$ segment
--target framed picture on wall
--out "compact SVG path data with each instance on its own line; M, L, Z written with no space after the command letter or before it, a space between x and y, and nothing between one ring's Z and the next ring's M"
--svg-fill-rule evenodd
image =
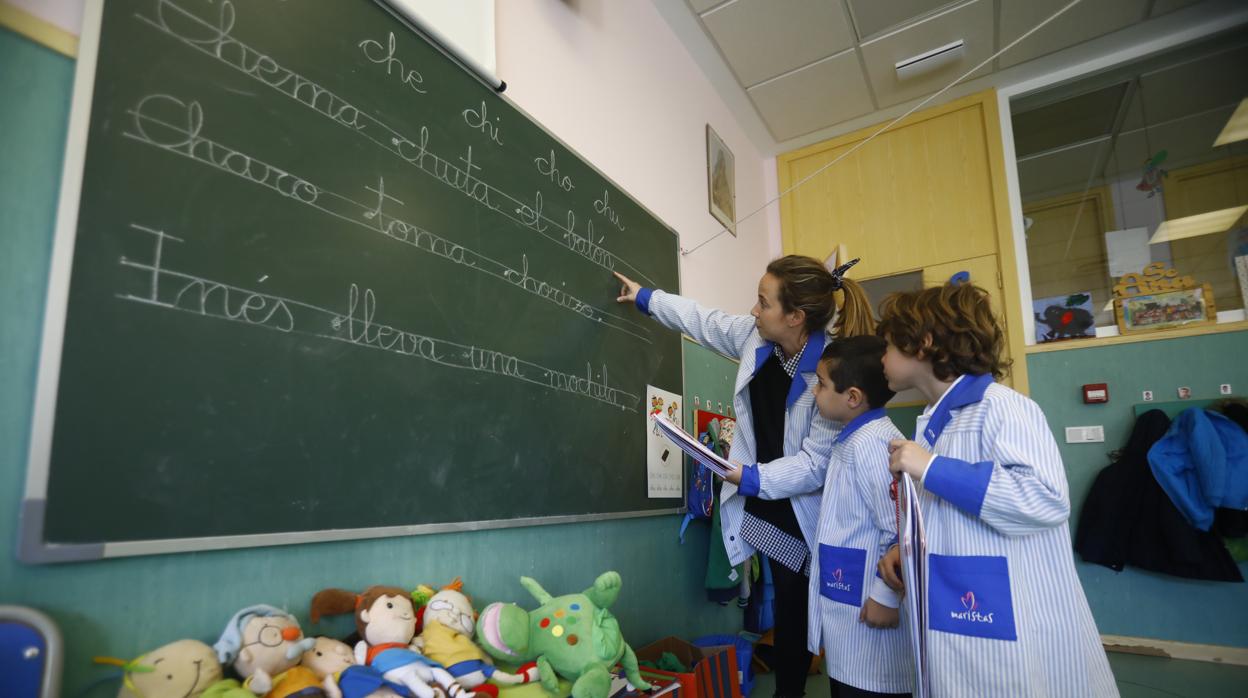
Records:
M1033 313L1035 321L1035 335L1039 343L1096 336L1095 323L1091 291L1085 291L1067 295L1033 300Z
M1205 284L1194 288L1119 298L1115 300L1116 319L1121 333L1128 333L1167 329L1182 326L1216 323L1216 313L1211 286Z
M735 236L737 234L736 225L735 194L735 162L733 154L711 126L706 124L707 153L708 191L709 210L716 220Z

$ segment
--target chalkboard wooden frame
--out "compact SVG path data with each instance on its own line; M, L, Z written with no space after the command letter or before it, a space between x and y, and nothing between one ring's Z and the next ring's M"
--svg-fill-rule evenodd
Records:
M26 479L20 513L17 555L22 562L32 564L69 562L141 555L361 539L656 516L684 513L683 498L680 506L620 512L441 523L184 538L169 538L83 544L56 543L45 540L47 495L52 463L52 441L69 299L69 286L77 229L104 6L103 0L87 0L78 54L51 261ZM506 96L497 95L563 147L576 152ZM410 31L430 39L382 0L375 0ZM624 190L590 161L583 163L617 189ZM680 391L684 383L684 349L681 341L680 358ZM640 202L636 204L675 235L671 228ZM437 49L453 61L454 57L432 41ZM679 265L675 265L679 285Z

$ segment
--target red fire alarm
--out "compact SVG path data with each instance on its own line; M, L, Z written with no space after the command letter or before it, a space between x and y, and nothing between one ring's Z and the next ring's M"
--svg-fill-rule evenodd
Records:
M1103 383L1099 384L1086 384L1082 386L1083 396L1083 402L1086 404L1101 403L1107 403L1109 399L1107 384Z

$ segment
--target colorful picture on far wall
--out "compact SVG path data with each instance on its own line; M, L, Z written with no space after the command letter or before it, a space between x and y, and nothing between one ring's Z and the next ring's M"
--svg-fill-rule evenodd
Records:
M1095 323L1091 292L1080 292L1065 296L1061 296L1032 300L1036 326L1035 335L1038 342L1048 342L1096 336Z
M1212 309L1211 297L1207 285L1202 287L1129 297L1121 300L1120 327L1125 332L1162 329L1187 325L1213 323L1217 313Z

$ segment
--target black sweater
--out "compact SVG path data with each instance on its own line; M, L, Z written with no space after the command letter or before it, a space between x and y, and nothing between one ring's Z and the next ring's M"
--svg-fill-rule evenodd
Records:
M786 400L793 380L784 371L780 361L773 352L749 383L749 390L756 447L756 462L766 463L784 456L784 434L786 414ZM759 498L751 497L746 499L745 512L769 523L799 540L804 540L801 530L789 500L766 500Z

